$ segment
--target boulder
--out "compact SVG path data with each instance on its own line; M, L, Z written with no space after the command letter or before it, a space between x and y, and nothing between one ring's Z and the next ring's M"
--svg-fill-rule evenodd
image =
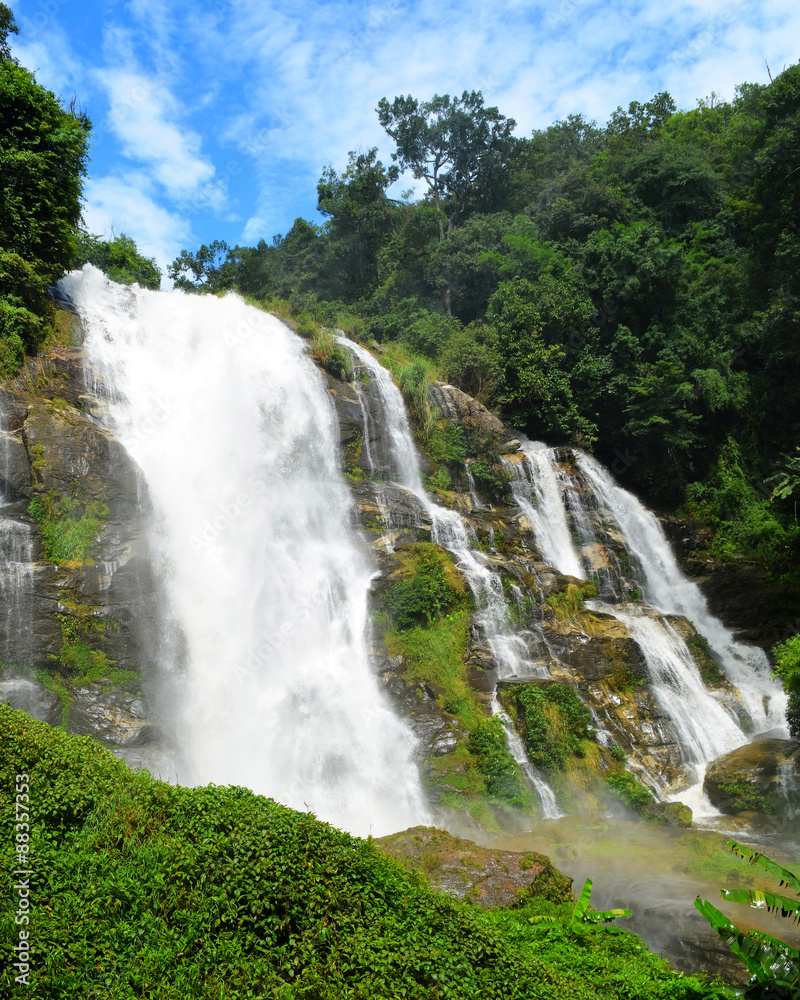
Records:
M431 886L459 899L474 903L484 908L513 905L533 897L543 898L557 903L572 902L571 880L555 868L546 856L532 852L524 853L487 849L438 829L427 827L416 827L376 840L380 848L400 861L408 871L419 871L425 875Z
M439 410L443 418L460 425L467 429L479 429L497 437L504 436L506 432L503 422L489 411L484 405L462 391L451 385L437 382L430 386L428 398L430 406Z
M775 738L767 734L766 738L758 739L717 758L708 765L702 789L715 807L727 814L750 812L771 814L791 819L800 816L800 740Z

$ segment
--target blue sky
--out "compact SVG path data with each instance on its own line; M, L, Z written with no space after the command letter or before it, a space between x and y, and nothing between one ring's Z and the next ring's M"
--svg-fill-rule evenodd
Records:
M89 179L85 188L85 223L92 232L127 232L164 267L184 247L192 249L215 238L250 244L286 232L297 215L316 220L316 183L326 162L343 170L349 150L377 146L386 163L393 149L373 111L381 97L410 93L419 98L476 88L516 122L519 136L577 111L604 122L615 108L668 89L680 107L689 108L713 91L730 100L737 82L767 82L766 61L774 74L800 59L800 7L795 0L619 0L615 2L498 0L491 4L477 0L377 0L297 0L292 4L260 0L202 0L176 5L159 0L9 0L21 30L11 43L14 55L67 102L75 94L94 122ZM397 192L411 185L401 179Z

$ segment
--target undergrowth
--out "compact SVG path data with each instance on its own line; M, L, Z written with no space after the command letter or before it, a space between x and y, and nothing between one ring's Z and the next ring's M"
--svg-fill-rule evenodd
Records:
M616 1000L696 1000L721 996L719 987L702 977L676 975L633 934L580 936L570 932L563 909L537 900L517 910L484 911L430 890L422 877L410 874L369 840L361 840L239 787L184 788L156 781L143 772L135 773L89 738L70 737L4 705L0 706L0 778L5 789L0 814L0 867L4 901L0 921L0 948L7 982L20 932L14 921L14 775L29 775L31 806L27 862L34 874L31 881L32 962L26 996L40 1000L73 1000L77 997L110 1000L239 1000L247 997L268 1000L433 1000L523 1000ZM558 926L542 937L527 918L546 905L558 915Z

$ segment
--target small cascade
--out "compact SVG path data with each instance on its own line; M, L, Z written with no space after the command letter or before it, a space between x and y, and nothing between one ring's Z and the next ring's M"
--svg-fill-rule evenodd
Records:
M33 631L34 617L31 612L31 600L34 589L34 543L31 529L29 525L8 515L9 503L0 503L0 602L3 612L0 622L0 662L7 664L29 665L33 658Z
M369 373L371 386L375 386L380 396L383 422L390 444L392 467L399 483L417 498L430 519L432 540L453 555L455 562L467 581L476 604L475 624L489 646L500 678L534 676L527 644L523 638L511 630L509 610L500 575L492 570L486 556L475 548L469 534L470 525L459 514L432 501L423 486L418 454L413 438L402 394L389 373L370 352L344 336L339 336L339 342L349 350ZM364 436L369 432L365 425Z
M7 494L0 488L0 605L2 612L0 619L0 663L29 666L34 658L33 614L31 604L34 595L35 549L31 526L20 516L20 505L11 486ZM4 484L9 483L12 449L18 445L18 438L8 428L7 416L0 403L0 478Z
M778 775L781 793L786 803L785 816L790 819L800 818L800 782L795 762L790 760L779 766Z
M530 524L538 551L544 563L557 569L566 575L582 578L584 574L563 509L562 488L558 480L553 455L553 450L538 442L524 441L520 447L524 457L522 462L503 461L504 466L514 476L511 487L514 498Z
M473 510L481 510L485 509L483 505L480 501L477 495L474 477L470 469L469 464L465 464L465 469L468 485L468 489Z
M590 602L590 606L613 613L640 647L646 660L648 676L656 699L670 718L678 740L684 765L696 779L702 776L696 770L708 761L741 745L744 741L743 733L731 717L709 693L702 681L699 671L685 642L664 618L634 612L635 605L612 609L600 602Z
M180 780L190 783L240 784L358 834L380 835L428 820L410 732L392 710L371 671L366 645L367 595L373 570L350 527L350 496L338 467L338 432L333 407L303 342L277 319L249 306L234 294L221 298L123 288L89 266L63 280L81 312L91 364L108 393L105 421L141 468L153 506L151 550L158 554L170 621L177 624L183 642L170 644L166 627L158 635L160 662L178 692L169 722L185 757ZM165 398L171 405L158 422L152 418Z
M609 473L590 456L576 451L577 463L594 493L611 513L625 540L625 545L641 574L639 578L645 601L662 612L685 616L706 639L719 660L726 677L739 691L744 706L753 721L755 733L785 726L786 697L779 684L771 680L769 661L761 649L736 642L731 632L709 612L706 601L699 587L684 576L656 516L644 507L633 495L616 485Z
M559 809L554 791L543 775L533 768L528 757L522 740L514 728L511 720L507 713L503 710L497 698L493 698L491 705L493 715L500 719L504 726L507 744L510 752L519 766L524 777L536 793L539 799L543 819L557 819L567 815Z

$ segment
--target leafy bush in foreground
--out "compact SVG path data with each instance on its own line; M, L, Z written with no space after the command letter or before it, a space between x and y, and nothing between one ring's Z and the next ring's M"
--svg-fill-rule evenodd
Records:
M559 1000L603 997L672 1000L721 996L719 988L701 978L675 975L632 934L572 941L556 933L543 940L527 919L535 910L485 912L436 893L373 845L241 788L181 788L135 773L90 739L70 737L0 705L0 775L4 788L0 820L3 903L0 919L0 953L4 961L3 996L8 993L18 927L14 923L13 787L16 773L30 774L31 814L30 867L34 872L31 896L32 974L26 996L51 1000L147 998L229 1000L236 998L455 998Z

